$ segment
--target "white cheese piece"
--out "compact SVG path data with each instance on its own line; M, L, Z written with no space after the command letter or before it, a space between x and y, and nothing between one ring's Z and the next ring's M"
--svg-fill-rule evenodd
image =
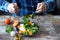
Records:
M9 33L11 34L9 35L14 36L15 35L15 31L13 31Z
M24 24L20 24L20 26L24 27Z
M25 28L24 27L20 27L21 32L22 31L25 31Z

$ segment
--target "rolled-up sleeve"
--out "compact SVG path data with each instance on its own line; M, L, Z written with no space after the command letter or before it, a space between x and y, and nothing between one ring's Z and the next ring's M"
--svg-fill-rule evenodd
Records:
M9 4L10 3L4 0L0 0L0 10L3 11L8 12L7 7Z
M53 11L56 5L55 2L55 0L45 0L46 6L46 11Z

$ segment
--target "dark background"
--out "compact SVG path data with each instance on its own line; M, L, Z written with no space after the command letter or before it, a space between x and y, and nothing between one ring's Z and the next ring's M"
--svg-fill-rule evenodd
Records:
M5 0L11 3L13 1L11 0Z

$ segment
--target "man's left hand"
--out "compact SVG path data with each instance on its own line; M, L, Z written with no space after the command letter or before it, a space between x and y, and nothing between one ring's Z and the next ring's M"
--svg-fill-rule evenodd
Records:
M43 1L42 3L38 3L37 6L36 13L43 13L46 9L46 5Z

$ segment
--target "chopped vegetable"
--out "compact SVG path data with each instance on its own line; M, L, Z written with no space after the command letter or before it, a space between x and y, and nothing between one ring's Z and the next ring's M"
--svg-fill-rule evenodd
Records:
M27 32L29 32L29 29L27 29Z
M30 18L34 18L35 14L30 14L29 16Z
M26 35L29 35L27 31L22 34Z
M34 23L30 22L28 23L31 25Z
M31 27L33 28L31 29L38 30L38 27Z
M15 36L15 31L11 31L10 34L11 36Z
M20 24L21 27L24 27L24 24Z
M18 23L18 20L14 20L14 23Z
M17 23L15 23L14 22L13 27L15 27L19 24Z
M19 30L20 26L20 25L18 25L17 27Z
M6 32L9 33L13 31L13 27L11 26L7 26L6 28Z
M19 30L19 34L24 34L22 33L24 32Z
M13 25L13 27L16 27L18 24L19 23L18 20L14 20Z
M24 27L20 27L19 30L24 32L25 30L25 28Z
M24 31L25 31L25 29L24 24L20 24L20 26L19 30Z
M26 18L23 18L24 21L22 22L26 23L30 22L30 20Z
M5 19L4 23L8 25L12 22L11 21L10 19Z
M15 36L15 40L21 40L21 36L20 38L19 34L16 34Z
M32 31L29 31L29 35L32 35Z
M37 31L35 30L31 30L34 35Z

